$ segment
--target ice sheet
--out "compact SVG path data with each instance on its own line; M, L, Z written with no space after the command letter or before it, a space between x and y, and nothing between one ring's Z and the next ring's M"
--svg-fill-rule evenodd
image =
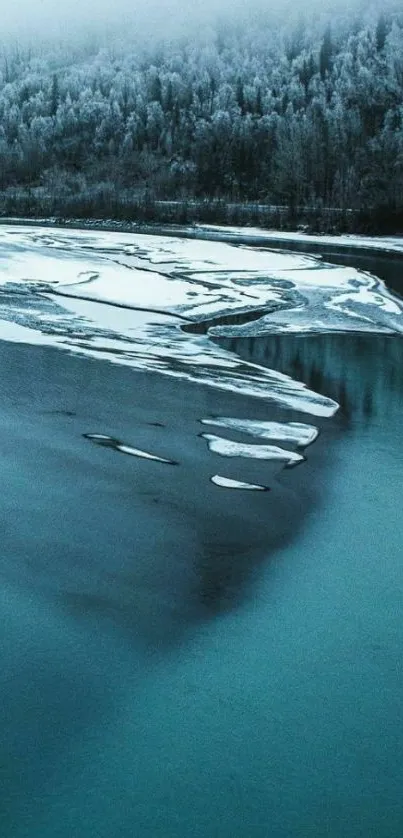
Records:
M209 339L209 334L256 335L287 331L340 330L402 332L402 305L377 278L358 270L330 265L315 257L176 237L58 229L11 225L0 227L0 338L53 345L145 370L167 374L209 386L264 399L312 416L330 416L338 409L335 402L280 373L255 364L244 362ZM208 334L189 334L181 329L182 322L207 321ZM238 325L232 321L236 315L243 315Z
M192 320L219 318L234 312L291 310L297 307L306 311L307 331L313 309L320 309L320 319L334 329L335 312L338 330L344 317L346 329L351 329L351 316L356 318L355 328L367 329L369 324L374 331L402 331L402 305L388 293L383 283L375 277L353 268L330 265L315 257L232 245L223 243L157 236L68 230L62 231L37 227L23 228L2 226L0 230L0 285L26 286L37 292L71 296L133 308L170 313ZM304 329L303 317L299 316L299 329ZM263 327L267 330L268 320Z

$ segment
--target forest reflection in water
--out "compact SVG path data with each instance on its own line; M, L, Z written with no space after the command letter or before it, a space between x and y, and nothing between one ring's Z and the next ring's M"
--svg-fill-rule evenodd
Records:
M321 394L333 398L339 403L341 412L346 420L379 418L386 416L391 408L394 394L403 393L403 341L400 336L350 333L329 333L302 335L269 335L258 338L233 337L216 339L219 344L248 361L270 367L304 382L308 387Z

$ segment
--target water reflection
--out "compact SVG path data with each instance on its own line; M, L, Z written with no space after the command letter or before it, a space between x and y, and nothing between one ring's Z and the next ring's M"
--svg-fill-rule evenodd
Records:
M279 335L256 338L217 338L221 346L239 355L246 360L273 368L304 382L311 389L336 400L344 417L348 419L385 417L392 406L395 393L403 393L403 339L399 336L348 334Z

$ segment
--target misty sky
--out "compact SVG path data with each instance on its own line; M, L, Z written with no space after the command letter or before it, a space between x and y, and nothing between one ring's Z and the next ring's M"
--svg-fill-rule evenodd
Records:
M295 19L299 9L304 11L316 9L319 14L329 8L367 5L366 0L248 0L193 0L189 3L184 0L58 0L10 0L2 10L0 36L1 40L8 36L35 35L39 33L45 36L61 35L65 36L78 30L105 29L112 24L118 28L128 26L141 34L170 35L188 31L200 25L212 23L219 17L232 17L262 9L269 10L275 8L277 12L284 12L284 19Z
M237 12L250 6L246 0L233 0L229 6L228 0L221 4L214 0L192 0L191 5L181 0L65 0L58 3L53 0L12 0L1 13L1 28L3 33L29 29L53 32L62 29L67 25L74 28L80 25L101 25L107 22L122 23L129 21L134 24L162 26L175 22L180 23L207 21L221 13L225 6ZM258 4L263 0L253 0Z

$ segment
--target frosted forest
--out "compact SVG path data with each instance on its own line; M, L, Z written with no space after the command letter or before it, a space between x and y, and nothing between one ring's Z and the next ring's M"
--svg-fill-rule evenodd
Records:
M134 218L184 221L191 220L246 221L273 218L279 227L298 220L331 229L396 231L403 213L403 10L393 2L380 7L363 4L329 10L257 10L218 17L195 30L178 29L149 38L141 27L116 25L89 31L84 27L78 37L3 37L0 53L0 213L15 214Z

